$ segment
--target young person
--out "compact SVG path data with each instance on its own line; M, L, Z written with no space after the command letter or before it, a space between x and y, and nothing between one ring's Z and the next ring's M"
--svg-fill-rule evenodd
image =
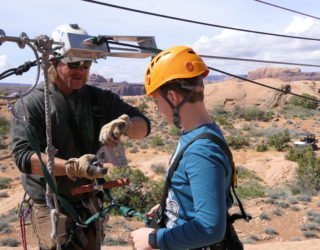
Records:
M187 249L205 249L222 241L226 232L227 222L227 212L233 203L229 193L232 172L231 163L224 151L218 144L207 138L194 140L184 152L171 179L163 213L164 223L163 227L155 230L147 227L132 231L131 236L134 249L170 249L174 250ZM197 136L204 133L212 134L224 141L222 133L218 126L212 120L204 104L204 85L203 80L208 74L209 70L201 58L191 48L183 46L176 46L165 50L154 57L148 66L145 77L145 84L146 94L152 97L159 111L168 122L182 129L182 133L177 147L170 162L172 164L181 149ZM156 205L149 213L149 217L153 215L160 205Z

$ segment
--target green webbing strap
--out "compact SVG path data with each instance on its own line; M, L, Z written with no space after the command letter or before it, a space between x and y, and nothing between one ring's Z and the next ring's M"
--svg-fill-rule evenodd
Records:
M41 153L37 137L33 136L33 135L27 126L26 128L26 134L29 141L33 149L36 153L40 161L40 164L43 175L51 190L57 197L60 202L62 206L75 222L82 224L80 220L78 219L80 218L76 211L74 209L67 200L60 196L58 194L57 188L48 170L42 160Z
M140 218L146 225L148 221L149 221L146 216L138 212L132 208L126 206L121 205L118 209L120 214L125 217L130 217L128 218L136 217Z

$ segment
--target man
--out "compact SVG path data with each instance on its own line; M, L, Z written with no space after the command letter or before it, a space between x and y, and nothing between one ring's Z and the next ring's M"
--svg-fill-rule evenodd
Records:
M231 206L232 202L228 195L232 171L228 157L216 142L206 138L194 140L184 152L171 179L163 215L164 223L161 228L155 230L151 228L142 228L132 232L131 235L134 249L172 249L176 250L185 249L204 249L217 243L223 239L226 229L226 219L227 209ZM176 46L163 51L154 57L148 66L145 78L145 84L146 94L153 98L159 111L168 122L182 128L182 132L178 146L171 160L171 165L181 149L199 135L204 133L211 134L223 140L223 136L219 128L211 119L204 105L204 89L203 78L207 76L208 70L201 58L190 48L183 46ZM147 215L152 216L160 205L157 205Z
M68 200L83 220L89 217L92 213L84 204L91 202L97 207L98 202L96 196L91 193L77 196L72 196L70 192L72 188L91 183L93 179L103 177L106 172L103 168L96 172L91 163L95 160L95 155L100 146L99 139L104 144L117 144L121 135L126 135L131 138L138 139L145 137L150 133L150 122L139 110L122 101L118 96L110 91L100 89L86 84L91 64L90 59L62 57L63 51L59 49L48 71L50 84L50 98L52 126L52 144L57 150L54 161L54 167L58 191L59 195ZM36 152L32 149L29 141L26 137L24 124L20 120L13 118L12 124L13 154L17 165L22 174L22 183L25 190L32 199L32 222L35 233L38 237L41 249L55 249L55 244L50 237L51 231L50 210L46 203L45 192L46 184ZM93 222L86 228L80 230L62 207L60 213L58 228L59 239L65 249L95 249L98 232ZM27 124L34 137L38 137L42 158L46 164L47 156L45 152L47 146L44 104L44 88L41 84L24 99L28 116ZM88 34L77 25L63 25L56 28L52 35L54 40L58 42L63 32L79 34ZM15 106L17 112L22 112L24 108L22 102L18 101Z

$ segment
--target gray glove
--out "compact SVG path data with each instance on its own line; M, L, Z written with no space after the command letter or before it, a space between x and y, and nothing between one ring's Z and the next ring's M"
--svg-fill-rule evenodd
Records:
M97 161L97 159L95 155L91 154L86 154L78 158L72 158L70 159L65 163L66 173L69 178L74 181L78 178L85 178L90 179L103 178L107 173L107 168L104 168L102 164L92 164Z
M99 139L100 142L104 144L117 144L120 138L120 136L126 133L130 127L131 125L130 117L128 115L124 114L112 121L103 126L100 132Z

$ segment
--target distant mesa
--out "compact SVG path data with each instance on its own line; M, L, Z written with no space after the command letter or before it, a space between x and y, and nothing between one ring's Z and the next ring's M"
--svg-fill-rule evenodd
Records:
M97 74L91 74L88 79L88 84L91 85L104 89L107 89L121 96L131 96L144 95L145 93L144 87L143 84L136 83L120 82L115 82L114 83L113 78L105 78Z
M320 72L302 72L301 69L296 67L288 68L264 67L249 72L248 75L238 75L251 80L255 80L268 78L281 79L279 80L290 82L290 81L313 80L313 81L320 80ZM98 74L91 74L88 79L88 84L91 85L96 86L103 89L107 89L121 96L131 96L144 95L145 93L144 87L142 83L114 82L114 78L105 78ZM5 83L0 82L0 92L7 95L19 90L24 92L32 86L29 84ZM205 83L211 84L210 83L220 82L232 78L224 75L216 75L214 74L207 77L206 76Z
M302 72L300 68L295 67L289 68L288 68L266 67L262 68L259 68L255 70L248 73L248 79L253 80L269 78L274 78L279 79L283 81L290 81L311 80L320 80L320 72Z

